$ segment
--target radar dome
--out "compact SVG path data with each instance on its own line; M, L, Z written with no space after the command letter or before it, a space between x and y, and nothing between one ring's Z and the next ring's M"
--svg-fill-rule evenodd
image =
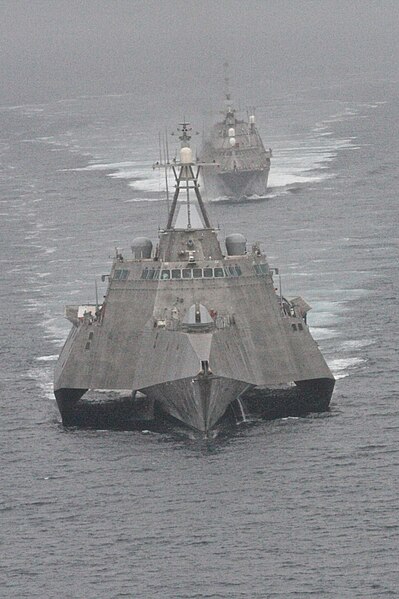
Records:
M151 240L145 237L138 237L133 240L131 247L134 259L147 259L151 258L152 249L153 245Z
M191 148L187 147L182 147L180 150L180 160L182 164L192 164L193 160L192 159L192 152Z
M226 237L225 242L227 253L229 256L233 256L244 255L246 252L246 239L242 234L236 233L230 235Z
M232 126L230 129L229 127L228 133L229 137L235 137L235 130Z
M254 115L250 115L249 119L249 123L252 124L256 123L255 122L255 117Z
M231 146L234 147L236 143L236 141L235 137L230 137L229 141Z

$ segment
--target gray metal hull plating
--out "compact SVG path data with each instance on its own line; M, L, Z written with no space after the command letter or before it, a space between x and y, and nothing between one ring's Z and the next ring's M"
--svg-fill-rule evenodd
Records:
M130 270L131 277L124 282L111 279L106 298L106 308L102 319L93 322L84 321L73 327L59 358L55 373L55 391L62 415L88 389L129 389L133 392L140 391L159 402L164 410L191 427L206 430L213 426L231 403L246 387L263 387L323 379L334 379L306 325L300 317L284 315L275 292L272 276L255 276L252 256L246 255L211 262L240 265L242 276L233 278L176 280L143 280L139 277L144 265L139 261L125 261L124 266ZM209 323L199 327L184 324L184 319L194 302L198 302L218 316ZM211 374L202 378L200 374L205 363ZM145 261L146 266L157 266L157 262ZM200 261L196 266L205 266L209 261ZM196 242L196 232L191 230L190 235ZM206 237L206 232L198 232L198 236ZM172 264L162 263L165 268Z
M333 377L306 324L306 314L310 307L299 296L290 301L277 294L272 272L256 244L248 254L245 239L240 235L229 235L224 254L210 222L198 188L199 166L195 174L190 147L182 145L179 172L173 162L176 184L166 229L161 231L155 253L151 252L152 242L142 237L133 241L133 258L127 259L117 252L109 278L107 291L102 306L67 306L66 314L73 326L59 357L55 370L54 391L64 424L75 424L75 407L86 390L127 390L135 399L140 391L153 403L157 403L163 411L192 428L207 433L218 423L233 402L250 389L296 384L305 400L313 394L316 403L328 405L334 383ZM222 181L236 189L239 183L238 169ZM189 189L194 190L200 212L194 221L195 212L189 202ZM253 177L240 171L243 178L242 193L248 193ZM186 205L176 209L180 188L187 190ZM189 139L187 126L183 123L182 144L188 144ZM266 185L268 171L266 167L261 171ZM263 191L252 187L251 194Z
M211 375L183 379L143 389L148 398L157 401L163 411L196 430L203 432L211 430L222 417L231 403L249 386L245 382L221 378Z
M209 198L216 198L225 196L237 200L248 198L252 196L265 196L267 192L268 178L270 169L266 168L262 170L232 171L228 171L220 173L216 172L214 168L207 169L204 166L203 182L205 193Z

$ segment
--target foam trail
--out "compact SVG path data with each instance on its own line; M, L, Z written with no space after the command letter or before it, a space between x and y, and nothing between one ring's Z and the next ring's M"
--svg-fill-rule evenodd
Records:
M328 361L329 366L336 379L340 379L349 376L351 370L356 369L354 368L359 367L367 361L365 359L358 357L350 357L348 358L336 358Z
M32 379L36 381L40 388L43 392L46 398L54 400L53 383L53 372L52 368L35 368L28 371L28 376Z
M341 335L340 334L337 330L336 330L332 328L328 328L318 327L309 326L311 334L315 340L321 340L335 338Z
M333 132L328 128L329 120L315 125L310 135L302 140L275 140L272 144L275 149L269 177L269 186L273 188L278 187L285 187L304 183L319 182L333 176L329 168L330 164L337 156L340 150L349 148L356 149L352 138L344 139L337 139L333 137Z

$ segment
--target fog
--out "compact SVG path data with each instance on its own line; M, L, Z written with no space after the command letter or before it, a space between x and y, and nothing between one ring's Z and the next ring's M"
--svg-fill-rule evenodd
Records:
M280 92L288 81L301 85L336 84L343 78L361 78L364 73L376 77L398 78L399 36L399 12L396 0L263 0L193 0L146 1L126 0L89 0L85 2L73 0L1 0L0 5L1 82L0 103L13 105L82 95L132 93L138 97L145 95L157 98L180 97L184 103L199 95L213 97L216 84L218 96L223 86L223 62L228 59L232 76L248 99L255 94Z

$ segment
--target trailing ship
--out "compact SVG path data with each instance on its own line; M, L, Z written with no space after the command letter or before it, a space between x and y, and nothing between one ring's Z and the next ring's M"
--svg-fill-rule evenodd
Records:
M237 118L236 111L232 102L229 90L229 82L226 76L225 109L223 113L223 120L214 124L204 141L201 151L201 159L207 163L217 163L218 168L204 166L202 173L203 183L208 196L213 199L224 196L238 200L254 196L262 196L266 194L272 154L272 149L266 150L263 143L255 122L255 114L249 114L247 120Z
M165 228L159 231L159 239L155 249L151 239L140 237L132 241L132 256L126 257L117 251L108 280L108 287L102 303L66 307L66 315L72 323L72 328L58 359L55 371L54 392L64 425L78 425L79 406L86 391L99 389L108 391L129 390L133 412L147 402L153 414L161 414L207 436L232 409L255 406L262 415L281 410L284 402L272 391L286 385L296 390L294 402L301 411L320 411L328 408L334 385L334 378L308 328L306 316L310 306L300 297L288 301L276 290L275 273L257 244L249 250L244 236L239 233L227 235L223 247L218 238L218 230L212 226L200 192L198 180L202 165L193 161L188 124L184 123L180 132L180 159L164 166L173 172L176 185Z

